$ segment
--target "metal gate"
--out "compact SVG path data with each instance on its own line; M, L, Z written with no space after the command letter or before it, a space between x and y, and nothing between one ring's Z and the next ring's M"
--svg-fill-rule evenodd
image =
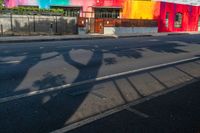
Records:
M103 34L104 32L104 20L102 19L95 19L95 33L99 33Z
M99 33L103 34L104 32L104 19L88 18L84 17L80 17L79 19L78 17L78 26L79 28L83 28L84 29L86 33Z

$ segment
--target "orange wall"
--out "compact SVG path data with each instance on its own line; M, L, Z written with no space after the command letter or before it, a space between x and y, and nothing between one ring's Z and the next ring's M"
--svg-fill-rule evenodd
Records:
M125 0L123 4L122 18L135 19L157 19L159 15L160 9L160 2L157 2L149 0Z
M156 2L153 0L5 0L6 6L9 7L15 7L19 5L37 5L41 8L50 8L50 5L54 5L71 6L81 6L83 7L83 11L92 11L92 7L94 6L105 7L122 7L122 11L121 16L122 18L133 19L157 19L158 14L159 16L160 6L160 2Z

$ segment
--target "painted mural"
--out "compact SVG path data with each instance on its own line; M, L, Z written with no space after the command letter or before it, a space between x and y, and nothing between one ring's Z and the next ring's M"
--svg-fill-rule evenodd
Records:
M200 13L200 4L199 0L5 0L5 2L6 6L10 8L15 7L19 5L37 5L41 8L50 8L51 5L70 6L81 6L83 12L87 11L91 12L94 6L95 7L117 7L122 9L121 12L121 18L130 19L144 19L157 20L159 25L159 28L158 26L160 32L182 31L197 31L200 26L198 24ZM181 27L175 27L175 22L176 16L175 16L177 12L181 13L183 15L182 20ZM166 16L168 17L166 21Z
M10 8L15 7L19 5L37 5L41 8L50 8L51 5L71 6L81 6L83 7L83 11L91 11L93 6L97 6L116 7L122 7L122 17L124 18L128 18L133 19L131 18L138 19L152 19L157 17L159 13L159 3L161 2L156 2L149 0L5 0L6 6Z
M125 0L125 2L123 4L123 9L122 16L123 18L138 19L157 19L159 15L160 9L160 2L151 1L145 0L143 1L139 0L141 1L135 0Z
M124 0L5 0L6 6L11 8L14 7L18 6L19 5L37 5L41 8L48 8L52 5L56 5L69 6L78 5L86 7L87 5L87 7L96 6L120 6L122 5Z

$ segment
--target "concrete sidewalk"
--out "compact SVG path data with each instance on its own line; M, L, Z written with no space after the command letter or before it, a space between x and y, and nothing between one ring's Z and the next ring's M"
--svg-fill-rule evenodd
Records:
M138 37L142 37L159 36L177 35L184 35L199 34L199 32L179 32L177 33L148 33L130 34L112 35L96 34L78 35L64 35L60 36L56 35L48 36L14 36L4 37L0 37L0 43L12 43L29 42L33 42L50 41L58 41L75 40L84 40L101 39L112 39L123 38Z

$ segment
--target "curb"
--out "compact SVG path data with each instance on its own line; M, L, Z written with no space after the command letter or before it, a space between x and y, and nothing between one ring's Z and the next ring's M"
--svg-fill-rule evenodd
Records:
M147 35L136 35L124 36L119 36L116 38L131 38L134 37L132 38L137 37L153 37L153 35L149 34L145 34Z
M101 37L87 37L73 38L57 38L43 39L29 39L25 40L27 39L22 40L24 39L19 40L21 39L15 40L0 40L0 43L18 43L33 42L42 42L57 41L64 41L79 40L90 40L105 39L116 39L116 37L108 36L103 37L103 36Z
M178 35L192 35L189 33L168 33L167 35L169 36Z
M33 42L42 42L57 41L65 41L80 40L91 40L106 39L114 39L127 38L142 37L151 37L166 36L184 35L192 35L189 33L168 33L164 34L151 34L135 35L123 35L125 36L121 35L117 36L118 35L114 36L116 35L110 36L96 36L82 37L63 38L54 38L38 39L24 39L8 40L0 40L0 43L18 43Z

